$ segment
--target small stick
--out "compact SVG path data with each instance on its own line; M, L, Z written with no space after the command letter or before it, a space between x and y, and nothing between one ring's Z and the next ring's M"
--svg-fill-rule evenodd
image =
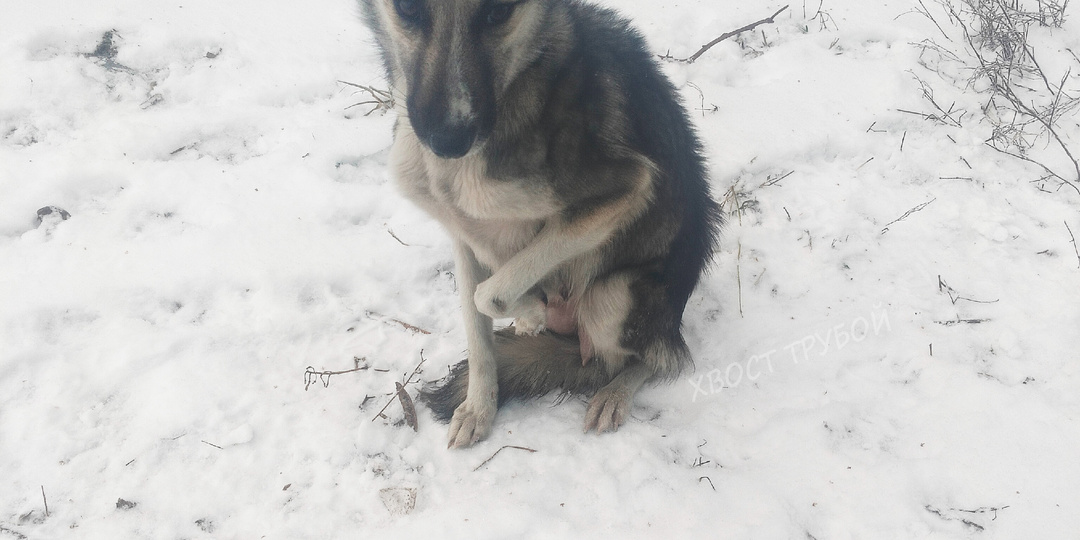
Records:
M921 10L916 9L915 11L929 18L941 33L946 40L952 41L948 34L945 32L935 18L931 15L929 10L924 3L923 0L917 0L922 8Z
M3 532L9 533L14 536L18 540L27 540L27 536L26 536L19 532L12 529L7 528L0 524L0 533L5 533Z
M982 531L986 528L976 523L965 519L948 516L941 510L930 505L923 506L929 512L945 520L950 521L957 520L966 525L978 531ZM953 511L957 511L956 509L952 509Z
M944 282L940 275L938 275L939 292L946 292L950 298L952 304L955 305L958 301L962 300L974 303L985 304L993 304L1000 301L1000 299L987 301L964 297L960 295L960 293Z
M1078 268L1080 268L1080 248L1078 248L1076 239L1071 228L1066 220L1064 223L1069 233L1071 238L1071 242L1074 247L1074 252L1076 253L1078 260Z
M377 97L382 97L386 99L393 98L390 92L382 90L369 86L362 85L342 80L338 80L339 83L354 87L368 92Z
M1076 53L1070 48L1066 48L1066 49L1073 57L1079 64L1080 62L1080 57L1078 57Z
M919 112L902 109L896 109L897 112L919 116L927 120L939 120L938 117L930 114Z
M703 476L698 479L699 483L703 480L707 480L715 493L716 489L715 486L711 480L712 479L707 476Z
M43 499L46 517L49 517L50 513L49 512L47 501L44 488L42 484L41 489L41 491Z
M369 115L373 112L380 109L388 110L394 108L395 103L394 98L391 92L342 80L338 80L339 83L357 88L367 92L374 98L374 101L366 101L354 104L345 109L367 104L373 104L376 106L366 113L365 116Z
M224 449L223 448L219 446L204 440L201 440L201 442L211 446L220 450Z
M390 318L389 320L396 323L400 325L406 329L414 333L418 333L430 336L431 332L416 326L400 320L395 318Z
M406 247L411 247L406 243L399 238L392 230L388 228L387 231L390 235L391 236L402 245Z
M404 383L396 383L397 389L394 393L394 397L399 397L399 393L403 390L404 385L411 384L414 376L416 376L421 367L426 361L423 356L423 350L420 350L420 356L421 360L407 378ZM372 422L383 416L385 411L394 400L393 396L372 419ZM412 413L415 417L415 408ZM402 401L403 406L404 408L404 401Z
M1067 185L1072 188L1080 195L1080 186L1062 176L1042 163L1026 156L1017 153L1011 152L1006 149L998 147L988 141L983 143L998 152L1041 167L1049 176L1057 179L1062 182L1062 185Z
M736 272L737 282L738 302L740 318L744 317L742 293L741 270L741 251L742 253L741 239L737 239L737 246ZM722 207L726 205L728 200L733 201L733 212L738 216L740 228L742 224L742 214L741 203L739 200L739 193L736 189L736 185L732 185L725 196L724 200L721 204Z
M759 284L761 280L766 273L767 272L767 268L762 271L762 273L755 279L754 284L756 288Z
M474 467L474 472L477 471L484 466L493 459L503 450L509 448L527 451L531 453L537 452L537 450L525 447L512 445L505 445L500 448L493 453L490 457L485 460L475 468Z
M921 204L904 213L903 215L889 223L882 229L881 234L884 234L889 231L889 226L899 222L905 219L911 215L922 210L937 200L935 198L927 202Z
M380 313L370 311L365 313L366 316L384 322L393 323L401 326L407 330L414 333L419 333L430 336L431 332L416 326L395 318L386 316Z
M769 187L773 186L777 184L781 181L792 175L796 171L792 170L778 177L774 177L770 176L767 180L760 185L759 184L759 188Z
M747 25L733 31L727 32L706 44L701 47L698 51L688 58L684 59L672 59L679 62L690 64L694 63L697 59L714 46L720 42L743 32L750 31L763 24L770 24L774 23L776 17L789 8L789 5L785 5L769 17Z
M933 321L936 323L945 326L953 326L961 324L970 324L972 325L985 323L991 321L991 319L959 319L954 320L938 321Z
M742 252L741 240L738 241L736 268L737 278L738 303L740 318L744 318L741 275L741 250Z
M324 388L328 387L330 378L333 375L340 375L369 369L370 365L358 366L356 368L342 371L316 371L312 366L308 366L305 372L305 392L317 379L321 379L324 385ZM364 359L356 359L357 363Z

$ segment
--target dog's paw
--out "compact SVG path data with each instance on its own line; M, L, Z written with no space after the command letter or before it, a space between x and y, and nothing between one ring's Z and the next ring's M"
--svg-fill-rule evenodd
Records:
M522 298L522 304L524 304L514 311L516 318L514 322L515 331L517 335L525 335L534 336L547 329L547 311L543 301L538 298Z
M448 435L448 448L457 448L470 446L488 435L491 429L497 407L497 403L493 393L490 399L474 399L467 398L455 411L451 420Z
M610 385L602 388L591 398L585 416L584 433L594 428L598 434L607 431L616 431L627 420L632 404L633 394L623 387L618 385Z
M535 336L546 330L546 325L541 321L535 321L520 317L514 320L514 327L516 335L523 336Z

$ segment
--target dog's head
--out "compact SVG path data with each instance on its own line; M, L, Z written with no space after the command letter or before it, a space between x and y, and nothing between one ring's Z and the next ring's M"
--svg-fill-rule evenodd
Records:
M486 139L494 128L502 96L519 75L544 54L545 25L553 3L549 0L360 0L367 23L375 32L391 82L397 91L405 93L408 120L420 140L435 154L444 158L460 158Z

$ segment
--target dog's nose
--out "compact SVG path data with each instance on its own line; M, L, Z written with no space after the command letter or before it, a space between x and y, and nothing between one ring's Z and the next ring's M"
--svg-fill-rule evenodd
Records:
M447 159L461 158L471 149L477 134L477 127L473 124L452 124L432 131L427 138L427 143L429 147L437 156Z

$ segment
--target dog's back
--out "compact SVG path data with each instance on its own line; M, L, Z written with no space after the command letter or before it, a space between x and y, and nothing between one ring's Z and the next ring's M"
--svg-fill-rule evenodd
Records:
M586 68L583 72L599 74L592 79L616 80L625 97L600 106L612 116L623 116L629 129L624 144L632 151L648 157L656 166L656 200L651 215L639 221L637 230L625 234L625 245L614 249L632 256L624 264L630 266L648 262L640 259L639 249L627 249L655 235L662 241L670 231L666 228L678 226L662 254L661 273L673 315L680 319L686 302L706 267L717 244L722 216L711 196L701 146L675 88L662 73L656 59L641 36L613 12L577 1L569 3L578 14L583 56L592 69ZM649 232L663 230L662 235Z

